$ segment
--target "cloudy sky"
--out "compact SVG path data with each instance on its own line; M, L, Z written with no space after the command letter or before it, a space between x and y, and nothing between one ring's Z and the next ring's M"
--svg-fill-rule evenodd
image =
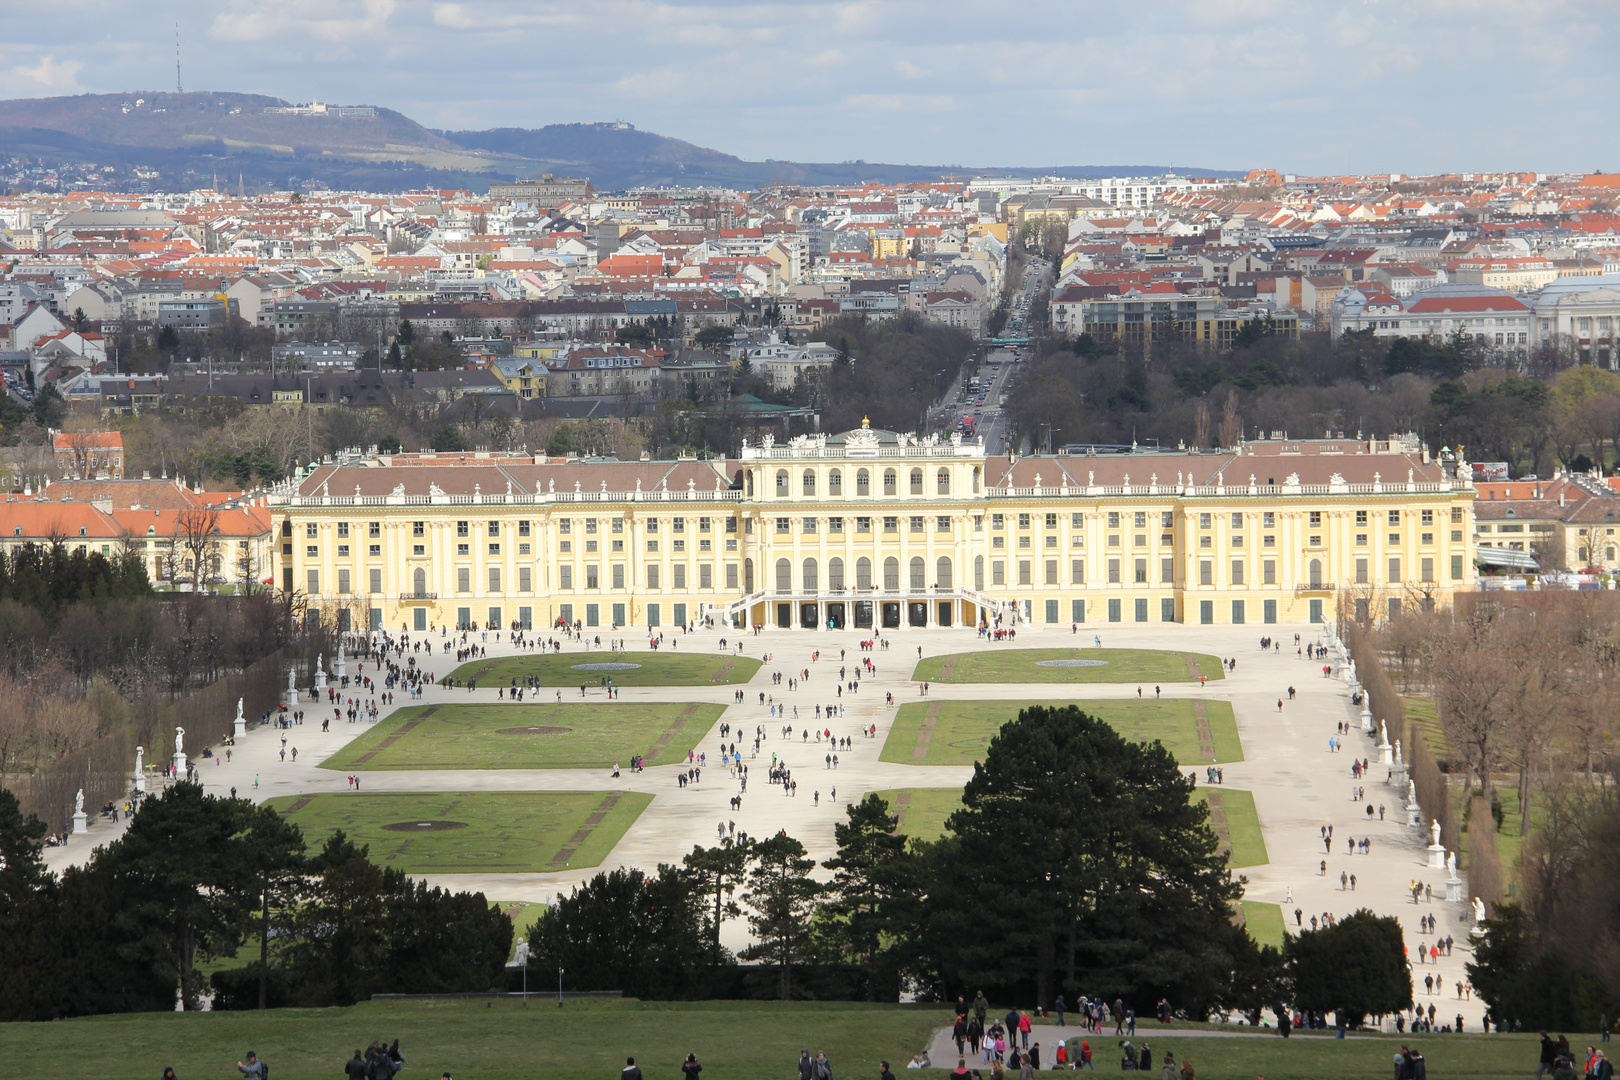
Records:
M476 128L615 119L745 157L975 166L1148 163L1219 168L1271 167L1300 173L1528 169L1547 171L1619 170L1620 3L1615 0L1170 0L857 0L847 3L612 0L160 0L0 0L0 97L173 88L174 21L181 27L185 87L391 106L432 127Z

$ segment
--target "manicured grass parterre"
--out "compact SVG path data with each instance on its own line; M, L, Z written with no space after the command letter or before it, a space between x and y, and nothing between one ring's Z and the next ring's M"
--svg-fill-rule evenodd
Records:
M534 704L439 704L400 708L323 762L321 767L340 771L574 768L610 769L615 763L627 768L633 754L644 754L650 766L681 762L724 711L724 705L709 703L664 703L566 699L561 703L544 700Z
M934 840L945 834L945 819L961 806L962 789L956 788L906 788L880 791L876 793L890 804L890 812L900 817L899 832L909 838Z
M1251 793L1229 788L1201 788L1193 794L1194 799L1205 802L1213 791L1221 803L1221 818L1211 817L1211 824L1231 857L1229 865L1234 869L1266 864L1268 859ZM890 804L890 812L900 816L899 832L909 837L932 840L944 835L946 818L961 806L962 791L958 788L905 788L879 791L878 795Z
M616 1075L630 1055L652 1080L678 1076L678 1065L690 1051L704 1067L702 1080L791 1080L801 1046L825 1051L840 1080L875 1080L881 1058L899 1072L951 1017L938 1005L908 1006L829 1002L641 1002L632 1000L568 999L562 1009L536 991L525 1009L518 999L365 1003L349 1008L272 1010L265 1012L138 1013L75 1019L50 1024L0 1024L0 1054L8 1075L36 1080L77 1080L85 1074L83 1055L63 1051L72 1045L115 1048L117 1076L156 1077L169 1065L183 1078L237 1076L235 1065L251 1047L269 1065L275 1080L325 1080L338 1075L355 1047L397 1036L409 1064L406 1076L474 1078L481 1080L599 1080ZM1194 1061L1199 1080L1252 1080L1257 1075L1303 1080L1385 1077L1401 1043L1422 1050L1432 1074L1458 1080L1484 1080L1534 1072L1538 1042L1533 1034L1334 1037L1329 1033L1280 1038L1268 1031L1244 1037L1198 1037L1202 1024L1163 1029L1155 1021L1138 1019L1137 1046L1146 1038L1161 1061L1165 1052ZM1119 1069L1113 1037L1092 1038L1098 1073ZM1044 1022L1033 1034L1050 1056L1056 1041ZM996 1013L1025 1003L991 1001ZM923 1077L943 1077L948 1069L922 1070Z
M758 658L695 651L683 653L676 649L640 652L591 651L546 655L519 655L468 661L452 673L457 682L476 680L481 687L508 686L535 676L543 687L601 686L605 677L620 686L699 686L746 683L762 665Z
M982 651L927 657L915 665L913 680L943 683L1005 682L1026 683L1134 683L1153 684L1198 681L1201 675L1211 682L1223 678L1224 668L1220 660L1211 655L1170 651L1081 647L1077 640L1076 647L1065 649L1018 649L986 643Z
M369 845L371 860L415 874L498 872L542 872L598 866L651 800L651 794L595 790L590 792L333 793L271 799L267 802L302 830L311 847L319 847L332 832L340 828L357 843Z
M1269 862L1252 792L1220 786L1199 786L1193 797L1211 806L1210 823L1230 853L1229 865L1234 868L1263 865Z
M1269 945L1281 949L1286 937L1284 918L1280 905L1246 900L1240 904L1249 935L1260 945Z
M898 711L879 758L883 761L919 765L966 765L982 759L992 737L1022 709L1037 705L1059 707L1073 704L1105 721L1124 737L1139 741L1161 740L1183 766L1242 761L1241 743L1230 704L1220 700L1154 699L1150 695L1144 700L1052 701L982 700L964 701L933 698L905 703ZM1200 718L1206 723L1208 743L1200 737ZM1213 759L1205 750L1213 747Z

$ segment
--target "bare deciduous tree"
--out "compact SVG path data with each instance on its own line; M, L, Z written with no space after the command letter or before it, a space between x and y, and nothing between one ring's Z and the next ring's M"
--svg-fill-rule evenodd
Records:
M188 506L178 512L175 542L184 551L192 576L194 590L200 591L212 577L219 574L220 531L218 526L220 511L215 505Z
M1489 798L1492 772L1498 757L1498 741L1508 717L1502 706L1510 691L1511 677L1499 656L1479 642L1469 641L1450 648L1437 651L1431 663L1438 719L1448 738L1463 756L1467 767L1477 780L1481 791Z

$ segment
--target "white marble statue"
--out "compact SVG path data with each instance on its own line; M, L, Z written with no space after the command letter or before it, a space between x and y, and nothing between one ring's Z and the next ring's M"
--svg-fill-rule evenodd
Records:
M323 658L323 654L318 654L315 668L316 672L320 672L324 671Z
M1457 862L1456 853L1454 852L1448 852L1446 864L1450 877L1454 879L1457 875Z
M1389 741L1387 731L1387 722L1380 720L1380 727L1381 745L1385 746L1389 745Z
M237 707L236 720L240 721L244 720L244 699L239 696Z
M135 773L138 777L143 771L143 766L144 746L137 746L136 751Z
M1417 805L1417 798L1415 780L1408 779L1408 805Z
M1472 901L1473 911L1474 917L1476 924L1481 924L1485 921L1486 915L1485 906L1479 898L1475 897Z
M1440 842L1441 827L1437 819L1431 819L1432 846L1439 846Z
M1394 761L1397 766L1404 765L1401 740L1397 739L1395 745Z
M84 792L82 788L77 791L75 798L75 814L84 814Z
M183 740L185 733L184 728L177 726L175 730L175 736L174 751L177 756L183 754Z

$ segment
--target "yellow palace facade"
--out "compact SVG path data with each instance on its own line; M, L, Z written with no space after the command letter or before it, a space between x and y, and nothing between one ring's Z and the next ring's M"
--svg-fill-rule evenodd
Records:
M692 624L899 631L914 627L1030 627L1165 622L1216 624L1315 622L1345 614L1378 619L1408 605L1449 605L1453 592L1475 588L1472 505L1466 462L1433 460L1412 440L1270 440L1221 451L1018 458L985 454L982 444L864 429L748 447L731 460L579 461L511 454L345 454L318 465L271 492L280 546L279 582L343 628L546 627L562 622L607 631Z

